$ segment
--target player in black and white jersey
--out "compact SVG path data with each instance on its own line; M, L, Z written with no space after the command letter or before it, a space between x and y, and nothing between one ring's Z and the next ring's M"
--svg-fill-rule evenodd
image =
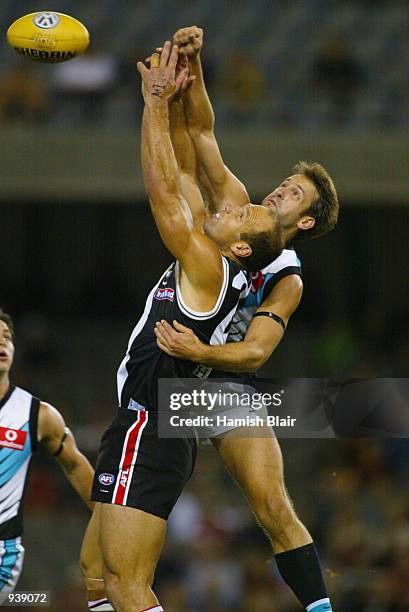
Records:
M7 596L14 590L21 572L24 555L24 548L22 544L24 496L28 480L30 460L39 443L57 460L61 466L67 479L86 504L92 509L93 505L90 500L91 487L94 471L86 458L78 449L71 431L66 427L63 417L54 407L33 397L30 393L12 384L9 375L14 356L14 329L11 317L0 309L0 604L7 602ZM88 558L85 573L93 572L102 577L101 559L98 550L97 542L95 542ZM98 611L113 610L106 599L99 579L99 605L92 608Z
M177 261L165 272L148 297L143 315L131 334L126 355L118 371L118 415L103 436L93 486L92 500L98 501L100 536L107 592L114 605L123 611L162 610L151 588L155 569L163 543L168 516L193 469L196 455L196 442L195 438L166 439L158 437L157 384L160 377L187 377L192 375L192 362L171 358L157 347L154 326L157 318L176 316L191 326L203 342L223 342L227 334L226 329L240 300L248 291L247 271L258 269L280 253L283 246L282 232L276 212L250 203L239 210L227 207L220 213L204 218L203 200L197 188L189 193L189 204L196 213L192 213L182 193L182 186L169 133L168 103L190 80L185 69L176 76L178 48L166 42L161 55L155 53L150 69L139 61L145 107L143 116L141 152L143 173L151 208L162 240Z
M237 431L215 430L212 435L224 434L211 440L227 468L240 485L260 522L269 536L281 575L307 610L311 612L326 612L332 609L323 579L318 557L310 535L297 517L285 487L281 451L272 431L265 426L258 437L237 437ZM158 321L156 329L158 344L167 354L201 363L209 376L213 374L229 377L229 373L254 371L263 365L280 342L290 317L300 302L302 291L300 263L294 250L290 247L283 250L281 255L253 276L251 290L245 302L240 305L232 323L227 345L211 346L201 343L193 332L176 320ZM208 195L209 203L215 210L223 210L225 205L241 207L250 201L245 187L224 164L214 133L214 114L205 89L200 59L203 37L202 29L194 27L179 29L173 39L188 57L190 70L196 79L190 89L184 94L182 108L197 157L200 182ZM321 165L301 162L293 168L293 173L263 199L263 206L276 210L284 231L286 244L297 238L318 237L334 228L338 215L338 198L331 178ZM187 155L182 152L181 171L190 170L186 163ZM178 134L177 141L183 143L183 137Z

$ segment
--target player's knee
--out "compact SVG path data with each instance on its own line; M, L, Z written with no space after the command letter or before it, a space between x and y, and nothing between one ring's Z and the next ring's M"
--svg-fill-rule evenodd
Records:
M132 572L119 568L114 568L104 565L103 574L107 596L109 598L114 597L119 590L123 593L131 590L134 593L144 593L151 588L153 582L153 578L152 574L134 567L132 568Z
M145 576L125 574L118 574L107 571L104 571L104 575L105 595L108 599L115 607L119 607L121 603L126 601L128 602L134 599L139 600L143 600L151 591L152 581L148 580Z
M253 508L261 525L270 531L280 530L281 526L291 520L294 515L294 511L290 500L283 487L278 487L265 492L254 500Z
M102 578L102 562L100 554L90 554L90 552L87 548L83 546L81 550L79 563L80 567L82 573L85 578Z

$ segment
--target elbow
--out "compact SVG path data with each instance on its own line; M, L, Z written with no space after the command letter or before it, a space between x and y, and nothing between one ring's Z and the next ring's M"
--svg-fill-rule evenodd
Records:
M247 364L247 371L251 372L255 372L265 364L269 357L269 355L264 350L260 348L255 346L249 352L249 358Z

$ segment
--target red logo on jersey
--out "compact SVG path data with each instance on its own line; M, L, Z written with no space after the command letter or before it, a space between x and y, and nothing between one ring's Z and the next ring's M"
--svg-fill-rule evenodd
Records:
M0 448L1 446L21 451L25 449L24 448L27 436L27 432L25 431L12 429L8 428L0 427Z
M259 271L257 272L252 272L250 277L251 281L251 292L253 293L257 293L258 289L259 290L263 283L264 279L263 274Z
M154 298L158 300L168 300L172 302L174 301L174 288L163 287L157 289L154 295Z

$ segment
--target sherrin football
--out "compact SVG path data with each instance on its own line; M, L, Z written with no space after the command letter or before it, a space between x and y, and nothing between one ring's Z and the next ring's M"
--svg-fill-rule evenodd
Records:
M7 32L8 43L20 54L36 61L48 63L58 63L72 59L84 52L89 45L89 33L83 24L71 16L55 12L46 11L28 14L16 20L9 28Z

